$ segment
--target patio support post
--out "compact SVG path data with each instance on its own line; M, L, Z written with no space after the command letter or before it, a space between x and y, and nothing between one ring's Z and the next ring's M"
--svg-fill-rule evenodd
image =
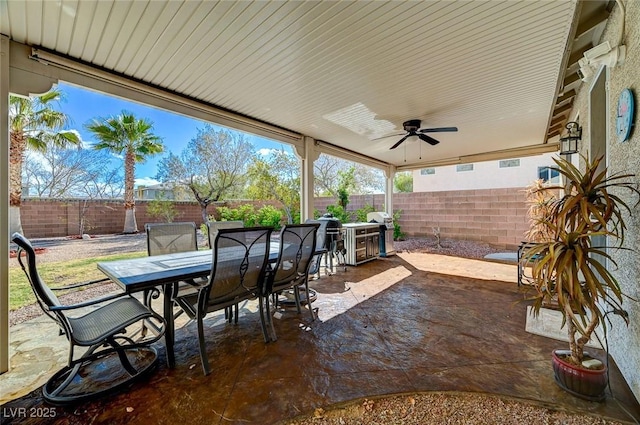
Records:
M385 200L384 209L389 215L393 216L393 201L394 179L396 171L396 166L390 165L384 171L386 179L385 192Z
M0 341L0 373L8 372L9 367L9 246L9 124L9 48L10 42L8 36L0 35L0 112L0 158L0 212Z
M314 217L314 162L319 158L319 153L315 148L316 141L312 137L304 136L302 146L294 145L294 151L301 161L301 165L300 174L301 178L300 185L300 221L303 222Z

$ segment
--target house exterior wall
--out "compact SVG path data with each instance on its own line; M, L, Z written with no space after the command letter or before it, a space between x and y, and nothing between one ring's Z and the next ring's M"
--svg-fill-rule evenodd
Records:
M640 186L640 126L638 108L640 89L640 1L626 1L625 31L621 42L626 46L626 58L624 64L608 69L607 116L608 125L607 160L610 173L634 173L636 186ZM628 328L619 317L610 315L613 324L609 328L608 337L610 352L634 394L636 399L640 400L640 302L624 301L623 306L630 316ZM625 198L632 208L631 214L623 213L627 226L624 246L636 250L609 250L613 260L619 265L610 264L610 268L618 280L624 293L640 301L640 205L636 204L637 199L624 190L617 193ZM636 104L635 127L629 140L623 143L617 141L615 134L618 96L625 88L630 88L634 94ZM586 81L582 86L574 104L571 119L580 116L580 122L583 127L583 137L580 147L580 154L588 157L589 139L589 87L592 81ZM600 42L609 41L612 46L617 46L622 20L621 10L616 3ZM579 160L580 166L584 167L583 161Z
M487 161L473 163L473 171L457 171L457 165L435 167L432 174L423 174L421 169L413 171L413 192L426 192L507 188L525 187L538 178L538 168L554 166L553 157L557 156L554 152L540 155L519 158L520 166L503 168L499 167L500 161Z

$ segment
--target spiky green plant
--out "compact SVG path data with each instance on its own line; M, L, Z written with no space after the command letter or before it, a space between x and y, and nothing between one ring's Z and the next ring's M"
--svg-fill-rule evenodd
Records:
M538 315L542 306L550 302L556 302L563 315L562 327L567 326L571 356L568 361L580 366L584 357L584 347L599 324L606 334L605 314L610 311L620 315L628 325L628 317L622 306L624 295L615 276L607 267L606 260L617 269L617 264L609 254L606 248L629 249L623 247L625 226L623 215L624 209L631 215L631 207L615 192L627 190L638 197L640 192L631 180L634 175L618 173L607 176L607 167L598 168L603 158L599 157L591 162L585 160L587 169L583 172L564 159L555 159L558 171L566 179L566 186L549 187L544 189L560 189L565 191L564 195L551 201L549 214L543 219L552 236L549 240L542 241L526 251L524 255L532 264L532 284L536 291L532 308L534 315ZM608 242L603 246L594 246L596 236L604 236Z

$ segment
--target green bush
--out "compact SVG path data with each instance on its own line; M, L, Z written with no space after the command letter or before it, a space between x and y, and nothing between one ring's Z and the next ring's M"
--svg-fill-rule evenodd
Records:
M160 219L167 222L173 222L174 218L179 214L175 206L175 205L172 201L160 198L158 198L149 202L147 206L147 214L152 217Z
M402 210L396 210L393 214L394 233L393 236L394 240L403 240L406 236L406 234L401 231L399 223L399 219L402 212Z
M254 206L250 204L243 204L237 208L219 207L216 209L221 221L231 221L238 220L243 221L245 227L263 226L272 227L275 229L280 229L284 215L282 211L270 205L265 206L256 211Z
M328 205L327 208L327 212L332 214L332 215L343 223L347 223L352 222L352 220L348 212L344 210L343 206L337 205Z
M356 219L359 222L367 222L367 214L375 211L374 207L368 204L362 208L355 211Z
M245 227L253 227L257 225L257 214L253 205L249 204L243 204L237 208L233 209L226 207L217 207L217 212L219 213L221 221L230 221L239 220L244 222Z
M261 226L271 227L278 231L281 227L282 219L283 215L282 211L270 205L267 205L258 210L257 215L256 214L258 224Z

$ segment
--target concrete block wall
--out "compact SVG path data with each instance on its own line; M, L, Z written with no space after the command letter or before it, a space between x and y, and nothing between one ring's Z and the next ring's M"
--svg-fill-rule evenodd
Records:
M514 249L522 241L524 232L528 229L527 207L523 188L496 189L394 194L394 208L401 211L399 222L402 231L408 236L433 236L435 228L439 228L441 236L447 238L481 241L499 247ZM60 237L78 234L81 211L84 201L75 200L24 199L21 209L21 220L26 237ZM124 209L120 200L96 200L90 202L85 214L87 224L84 232L93 234L121 233L124 226ZM373 206L375 210L384 210L384 194L350 196L348 211L354 212L368 205ZM175 206L179 213L173 221L194 221L198 226L203 222L199 205L188 202L176 202ZM143 232L145 223L162 221L147 214L147 201L136 201L136 216L139 230ZM322 214L328 205L336 203L333 198L315 198L315 208ZM229 201L215 204L234 208L252 201ZM265 202L253 202L258 210ZM209 214L214 214L215 206L209 206Z
M35 238L58 237L70 236L79 234L79 225L85 201L74 199L26 199L22 201L21 212L21 221L25 236ZM124 225L124 208L121 200L94 200L88 201L85 213L85 233L94 234L109 234L122 232ZM199 206L189 202L176 202L175 206L178 211L178 215L173 221L192 221L200 224L202 220ZM147 202L139 200L136 204L136 217L139 231L143 231L145 223L162 221L147 214Z
M494 189L433 192L405 193L394 194L394 211L401 211L398 222L402 232L409 236L434 236L434 228L439 228L441 237L485 242L494 246L509 249L517 248L529 226L524 188ZM354 211L370 204L377 210L384 210L384 195L354 195L349 198L348 211ZM326 210L326 206L335 203L334 198L315 198L315 208L322 213Z

